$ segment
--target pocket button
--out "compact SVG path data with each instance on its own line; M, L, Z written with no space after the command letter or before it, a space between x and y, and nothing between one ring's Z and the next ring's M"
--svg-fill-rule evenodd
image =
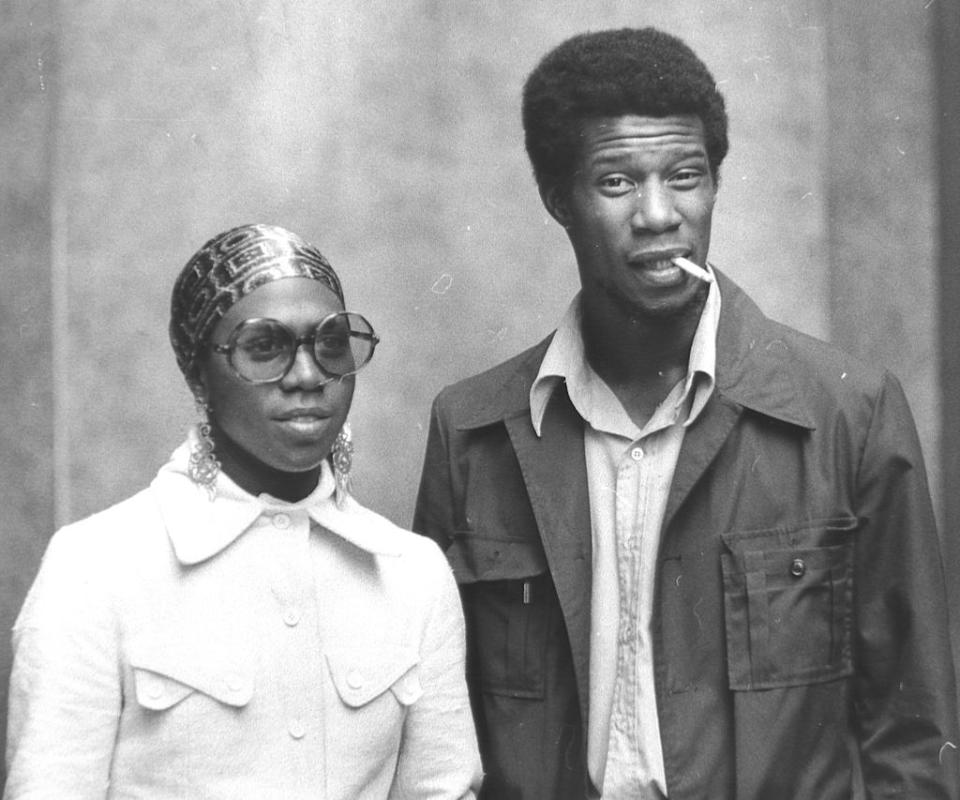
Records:
M347 675L346 680L348 685L351 689L358 690L363 687L365 680L362 672L357 669L352 669Z
M806 571L806 564L802 558L794 558L791 563L790 568L790 574L796 578L802 577Z

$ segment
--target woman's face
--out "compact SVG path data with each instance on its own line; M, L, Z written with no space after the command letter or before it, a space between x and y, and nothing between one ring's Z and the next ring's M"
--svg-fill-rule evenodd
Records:
M251 384L235 374L225 354L208 351L200 367L200 382L211 409L211 421L237 445L268 467L285 472L305 472L316 469L328 454L348 414L354 389L354 377L329 380L319 368L309 346L300 346L292 365L284 377L275 383ZM344 310L339 298L321 282L309 278L291 277L273 281L258 288L232 305L214 328L211 344L225 345L236 326L250 318L272 318L286 325L298 336L305 336L327 315ZM223 462L224 471L231 475L230 464Z

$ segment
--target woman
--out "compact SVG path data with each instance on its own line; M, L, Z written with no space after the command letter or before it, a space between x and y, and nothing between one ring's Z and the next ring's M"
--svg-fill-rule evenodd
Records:
M347 492L351 448L346 426L356 374L371 358L378 339L364 317L345 311L340 281L321 253L288 230L249 224L215 236L190 260L174 285L170 333L179 366L207 419L173 455L146 491L55 534L14 630L15 659L11 685L6 798L452 798L473 797L479 781L479 761L464 681L463 623L453 578L437 547L361 507Z

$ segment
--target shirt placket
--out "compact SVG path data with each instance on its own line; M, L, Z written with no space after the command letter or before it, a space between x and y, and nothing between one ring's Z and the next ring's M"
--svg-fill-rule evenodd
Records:
M640 581L642 564L641 556L644 533L643 524L647 500L643 485L644 472L642 465L644 450L639 440L632 444L617 466L616 479L615 527L619 586L619 615L617 676L615 682L610 745L608 758L621 762L617 772L622 775L634 773L631 767L641 746L638 707L640 648L641 600ZM642 787L638 784L628 789L637 792Z

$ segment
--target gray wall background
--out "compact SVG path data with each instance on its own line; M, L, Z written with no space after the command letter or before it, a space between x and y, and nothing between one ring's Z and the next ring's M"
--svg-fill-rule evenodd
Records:
M169 290L180 267L209 236L241 222L284 224L318 245L339 270L350 307L370 317L384 342L360 379L352 416L356 441L355 482L360 499L405 525L411 517L431 398L443 385L504 359L550 332L577 287L574 261L562 231L541 208L522 146L518 99L523 79L547 48L585 29L654 24L684 37L710 66L729 103L732 149L723 170L711 256L773 316L887 365L902 378L917 419L939 508L953 476L941 474L943 346L937 303L941 267L937 88L945 79L934 43L941 26L957 22L949 0L869 0L860 4L810 0L762 3L743 0L580 0L365 0L209 0L191 4L160 0L0 0L0 326L0 686L6 691L10 628L52 530L142 489L181 438L195 414L166 339ZM947 519L948 556L957 564L952 521Z

